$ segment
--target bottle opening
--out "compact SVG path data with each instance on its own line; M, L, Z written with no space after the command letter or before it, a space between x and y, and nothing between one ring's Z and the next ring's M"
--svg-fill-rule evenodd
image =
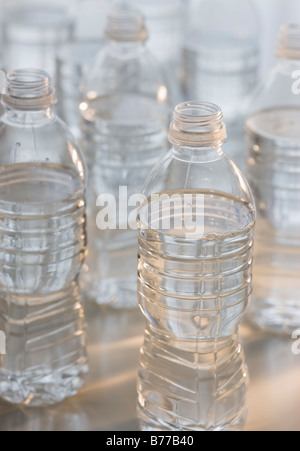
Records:
M106 36L110 39L115 41L126 42L132 42L139 41L143 42L147 40L148 34L144 21L142 14L137 11L125 8L121 8L115 10L110 13L106 32Z
M46 108L54 104L56 100L55 92L53 88L50 76L45 72L41 70L29 69L20 69L15 71L8 73L6 77L5 92L3 99L4 104L13 107L17 107L21 109L41 109Z
M289 58L294 59L300 59L300 24L288 24L281 27L280 34L279 42L277 48L277 55L281 57Z
M175 110L173 121L170 128L169 139L172 144L182 144L188 146L204 147L211 146L220 146L226 142L227 136L225 124L223 122L223 115L221 110L216 104L201 102L188 102L178 105Z

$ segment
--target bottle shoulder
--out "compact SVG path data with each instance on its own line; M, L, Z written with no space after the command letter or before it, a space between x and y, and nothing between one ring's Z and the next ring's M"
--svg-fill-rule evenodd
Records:
M156 97L159 87L163 85L167 86L167 81L163 71L160 66L147 47L136 48L122 51L122 47L117 50L111 45L106 45L97 55L90 66L86 68L81 87L82 97L85 99L90 92L96 92L100 95L111 93L127 92L125 91L146 93Z
M77 172L81 179L85 179L85 173L84 162L79 148L76 143L74 138L65 123L55 114L51 114L51 117L45 118L40 118L40 120L33 119L28 112L19 112L15 118L10 114L5 113L1 118L0 123L0 166L4 167L15 164L29 163L46 163L63 166L73 171ZM20 119L23 115L23 121Z
M296 61L278 61L276 65L271 70L257 87L253 94L248 107L248 115L251 116L258 112L266 110L293 107L299 108L300 80L300 62Z
M206 153L201 156L194 151L190 151L190 158L183 157L172 148L159 162L152 171L144 187L144 193L147 197L155 193L183 191L204 192L217 192L237 198L249 204L250 208L255 209L254 199L246 177L225 152L220 150L202 151Z

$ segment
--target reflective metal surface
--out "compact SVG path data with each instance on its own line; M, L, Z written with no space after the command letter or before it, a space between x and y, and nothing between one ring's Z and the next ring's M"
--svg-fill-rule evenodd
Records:
M144 324L142 316L139 311L126 313L103 311L96 307L89 307L87 313L89 329L89 351L91 371L87 385L81 391L78 396L67 401L60 405L46 409L33 409L11 406L0 401L0 431L134 431L139 429L136 419L136 376L138 367L139 349L142 343ZM254 330L244 324L240 330L244 342L251 379L249 390L249 414L246 431L300 431L300 355L296 356L292 353L293 339L274 337Z

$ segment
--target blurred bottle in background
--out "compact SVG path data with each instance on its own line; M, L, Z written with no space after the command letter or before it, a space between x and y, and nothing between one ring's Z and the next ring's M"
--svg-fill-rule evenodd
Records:
M56 73L56 51L59 46L71 40L73 36L73 31L74 25L73 18L67 7L63 4L45 2L36 0L22 1L16 1L5 2L3 6L2 31L3 35L3 62L7 72L15 69L35 67L47 71L54 80Z
M61 46L59 50L58 48L56 61L57 67L56 84L57 82L57 94L59 99L58 110L59 115L68 125L75 138L80 139L80 117L78 105L81 99L80 86L85 70L90 64L93 59L98 52L102 45L100 41L84 41L78 42L78 41Z
M147 326L144 345L142 349L138 388L139 394L139 416L142 430L233 431L242 429L246 418L247 371L241 344L238 338L238 325L248 304L252 290L252 255L255 214L254 201L249 187L243 175L222 149L227 137L221 110L216 105L202 102L190 102L177 106L170 130L170 141L174 146L150 174L145 189L145 194L148 201L141 207L139 217L139 261L138 265L140 305L147 320Z
M87 72L82 88L83 100L80 105L82 138L81 143L88 165L89 173L88 210L89 252L87 263L88 270L83 277L83 287L88 297L94 299L100 304L121 308L137 307L137 282L136 271L137 237L136 230L128 230L127 221L118 216L116 224L98 225L97 220L101 205L97 199L99 195L108 194L119 204L119 186L126 187L129 196L141 192L147 174L167 147L167 129L170 113L168 88L160 68L145 45L148 36L142 15L134 10L123 8L110 13L106 35L106 45L97 56ZM121 207L126 209L127 199Z
M182 54L185 32L187 24L189 0L115 0L117 4L130 6L142 12L145 18L147 28L149 32L149 48L165 72L168 82L169 89L172 90L172 97L176 103L183 101L182 82L182 70L181 66Z
M258 76L259 58L259 31L258 16L251 0L204 0L194 3L190 9L189 26L185 43L183 67L184 73L184 91L187 99L193 98L206 99L221 105L227 120L228 136L231 144L227 152L241 167L245 167L245 147L244 120L245 116L244 105L256 84Z
M7 75L6 92L2 99L6 113L1 117L0 130L0 256L1 260L0 279L0 330L4 331L6 338L6 354L0 357L0 396L11 403L37 406L57 403L75 394L83 384L88 370L86 351L85 319L81 303L78 278L86 253L85 174L82 158L73 138L64 124L55 114L53 110L56 99L52 83L46 72L27 69L13 72Z
M73 0L73 4L71 9L74 20L74 27L73 42L62 45L57 49L57 92L60 100L59 105L59 113L62 118L68 125L76 138L80 139L80 116L78 108L80 100L80 83L84 75L84 70L92 61L97 53L102 47L104 42L103 38L108 15L113 5L115 0Z
M257 237L255 251L254 301L250 309L250 319L259 326L272 332L287 333L290 337L292 332L300 328L300 292L299 288L300 266L300 90L300 25L287 25L282 28L277 50L278 64L258 89L251 105L247 122L248 169L249 180L253 188L258 210Z

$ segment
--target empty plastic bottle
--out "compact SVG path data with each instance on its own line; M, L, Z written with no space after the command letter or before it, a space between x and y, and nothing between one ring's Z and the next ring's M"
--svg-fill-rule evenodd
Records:
M230 145L225 149L235 161L244 169L246 160L244 124L245 116L245 104L257 83L259 63L259 27L258 18L252 0L204 0L195 2L195 6L190 8L189 28L184 50L184 89L187 100L196 97L200 99L207 98L213 102L222 105L223 114L227 119L227 127Z
M58 110L59 115L67 124L76 139L80 139L80 115L78 105L81 100L80 90L80 86L85 69L91 62L101 47L101 42L75 42L62 46L57 53L56 63L57 65L57 76L56 85L57 95L59 99Z
M2 20L3 32L3 42L4 64L7 71L23 68L28 68L33 67L47 71L54 80L56 73L56 51L59 46L68 42L72 39L73 33L73 18L67 9L63 5L59 5L47 2L38 3L33 0L29 0L25 2L20 1L7 2Z
M129 5L137 9L144 15L147 27L149 31L149 40L148 44L149 48L162 67L167 78L169 89L172 89L172 98L175 102L172 108L176 106L176 101L180 102L184 100L181 83L182 79L182 52L188 16L188 8L189 0L119 0L115 0L118 4Z
M7 75L6 92L2 99L6 110L0 121L0 253L0 330L6 334L6 354L0 357L0 396L9 402L28 405L53 404L75 394L83 384L88 370L85 343L85 321L79 289L78 277L86 252L85 215L85 173L80 153L66 127L54 113L55 93L48 75L44 72L36 70L18 70Z
M137 232L129 227L126 212L130 197L141 192L143 185L149 171L167 148L167 128L169 120L168 89L159 67L145 46L147 33L141 13L124 8L112 12L109 19L106 44L89 69L84 81L84 99L80 105L81 115L82 144L88 164L89 174L88 218L89 248L87 263L88 268L83 279L83 287L88 297L96 300L97 303L120 308L138 307L137 296L136 258L137 252ZM99 220L102 211L101 207L110 208L111 215ZM126 190L125 200L120 198L120 188ZM107 197L111 202L107 207ZM131 210L128 206L128 215Z
M144 345L141 351L141 362L138 385L139 401L138 407L141 430L241 430L244 424L247 411L247 373L242 346L238 337L238 325L246 309L252 290L252 255L255 212L253 197L246 180L240 171L223 151L222 146L226 139L226 130L220 109L213 104L195 102L178 105L170 131L170 141L174 146L152 172L146 184L145 193L148 200L139 211L139 298L141 307L147 321L147 326Z
M248 174L255 195L258 211L257 242L255 256L254 301L249 312L250 318L260 327L274 332L291 334L300 327L300 293L299 288L300 266L300 130L299 126L300 112L300 25L287 25L282 28L277 51L278 60L276 66L258 89L251 106L247 122Z

